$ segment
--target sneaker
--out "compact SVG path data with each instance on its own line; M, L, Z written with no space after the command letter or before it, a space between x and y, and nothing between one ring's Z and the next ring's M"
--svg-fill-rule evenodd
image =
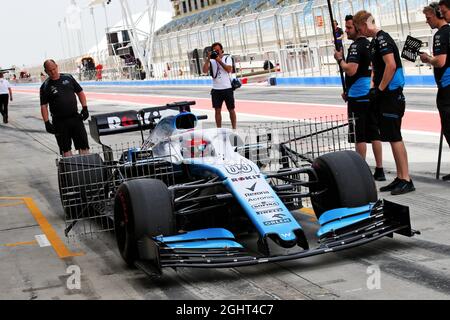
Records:
M403 180L399 180L399 184L398 182L396 186L391 192L391 195L399 195L415 191L415 188L413 183L412 180L408 182L409 181Z
M450 181L450 174L447 175L442 177L442 180L446 181Z
M386 179L383 168L375 168L375 172L373 176L374 176L374 180L379 181L386 181Z
M380 192L385 192L394 190L396 186L400 181L399 177L395 178L393 182L392 182L388 185L380 188Z

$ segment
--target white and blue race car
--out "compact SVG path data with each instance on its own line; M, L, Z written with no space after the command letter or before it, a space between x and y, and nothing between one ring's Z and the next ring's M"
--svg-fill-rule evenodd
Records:
M201 129L198 121L204 119L190 112L193 102L182 102L165 106L93 116L90 125L90 134L103 148L103 153L60 159L58 163L61 200L69 222L67 232L80 220L104 218L113 227L119 251L127 264L138 267L148 274L160 274L165 267L221 268L244 266L297 259L355 247L395 233L410 237L420 232L411 229L408 207L379 199L370 169L357 153L348 150L328 153L314 159L309 165L299 164L300 155L282 137L268 148L263 143L247 144L231 129ZM113 149L99 141L102 136L141 130L142 143L137 147L126 147L115 160ZM318 221L312 223L295 210L301 208L304 199L309 198ZM264 156L272 152L282 155L268 166ZM175 114L161 115L167 110L176 110ZM144 134L148 129L150 134L144 139Z

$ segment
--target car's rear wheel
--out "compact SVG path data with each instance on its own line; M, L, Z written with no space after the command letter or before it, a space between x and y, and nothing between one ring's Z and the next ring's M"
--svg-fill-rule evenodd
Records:
M313 208L318 219L326 211L338 208L351 208L363 206L377 201L378 197L375 183L369 167L358 153L351 151L342 151L323 155L315 160L312 166L318 177L318 183L311 186L310 191L316 194L311 197Z
M135 262L139 257L137 241L145 236L153 237L161 235L166 236L175 234L176 230L176 222L173 207L173 201L172 196L166 185L162 181L154 179L139 179L125 182L119 187L115 197L114 212L114 221L117 244L122 257L128 265L133 266Z

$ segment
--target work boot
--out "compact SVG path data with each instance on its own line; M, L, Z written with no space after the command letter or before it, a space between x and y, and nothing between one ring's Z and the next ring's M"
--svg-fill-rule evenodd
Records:
M405 180L399 180L399 181L395 187L391 192L391 195L399 195L408 193L416 190L412 181L411 179L409 182Z
M385 192L394 190L397 184L400 183L400 179L397 177L396 177L393 182L392 182L388 185L380 188L380 192Z
M386 176L385 178L384 169L382 168L377 168L379 167L375 168L374 179L377 181L386 181Z
M446 181L450 181L450 174L444 176L443 175L442 180Z

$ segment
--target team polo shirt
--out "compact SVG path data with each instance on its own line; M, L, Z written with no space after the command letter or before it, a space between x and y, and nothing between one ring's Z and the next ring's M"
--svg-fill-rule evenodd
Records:
M434 36L433 43L433 55L436 56L446 54L447 56L445 64L442 68L434 68L434 74L436 82L439 88L447 88L450 84L450 54L449 50L450 42L450 25L445 25L439 29Z
M346 58L347 63L354 63L358 64L358 68L356 74L352 76L346 76L346 84L348 92L348 97L353 98L357 98L367 96L370 90L371 80L371 70L369 49L370 47L370 41L364 37L360 37L353 42L350 47L348 53L347 60Z
M402 66L402 62L400 56L399 50L395 42L389 34L381 30L377 34L374 38L371 43L370 51L374 74L374 83L377 88L380 85L385 71L386 65L383 59L384 56L390 54L394 54L394 57L396 65L396 71L391 81L388 86L388 90L395 90L399 88L403 88L405 84L404 71Z
M52 116L58 118L67 118L76 115L78 111L77 104L76 93L83 91L81 87L71 74L60 74L60 78L57 80L52 80L49 78L43 83L40 89L40 99L41 105L49 104Z

